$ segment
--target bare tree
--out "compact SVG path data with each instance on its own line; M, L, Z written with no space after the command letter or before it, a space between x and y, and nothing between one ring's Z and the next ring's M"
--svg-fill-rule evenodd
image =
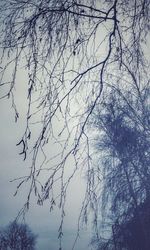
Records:
M5 228L0 231L0 249L5 250L11 249L12 250L33 250L35 249L36 237L29 228L26 224L19 224L15 222L12 222Z
M27 87L27 106L25 131L17 145L21 148L24 161L28 156L28 152L32 152L31 166L27 177L23 177L17 188L28 182L30 189L26 203L22 212L24 213L29 207L30 195L34 192L37 197L38 204L43 204L44 200L49 199L51 210L57 202L62 210L59 234L61 240L66 196L68 185L81 165L87 174L87 186L80 217L84 216L86 222L88 210L92 206L94 213L94 224L97 225L97 208L98 197L95 191L100 189L100 177L95 174L95 169L92 161L91 138L88 125L91 115L97 106L108 94L108 85L119 90L126 88L138 91L140 96L142 86L149 86L148 75L148 64L146 55L147 49L147 37L149 29L149 0L136 0L132 1L126 0L90 0L86 1L74 0L19 0L7 1L1 0L0 7L1 15L0 19L1 25L1 75L0 86L2 90L1 99L10 98L17 122L19 114L16 104L15 88L20 68L24 66L24 71L28 72ZM49 152L48 147L49 141L57 146L57 150ZM46 169L49 174L46 181L41 181ZM70 171L67 167L71 159L73 163ZM60 188L57 196L54 191L56 186ZM38 135L34 132L38 127Z
M148 225L149 217L147 210L149 209L150 191L149 181L150 177L150 159L149 155L150 143L150 122L149 124L150 107L147 101L149 94L145 87L139 92L135 90L132 94L125 90L119 91L119 89L111 89L107 99L105 98L95 113L94 126L98 131L98 136L96 140L96 145L99 155L98 168L100 164L103 178L102 193L102 209L105 213L103 215L107 222L109 217L109 226L105 225L105 229L112 227L111 239L100 242L98 249L125 249L149 249L150 246Z

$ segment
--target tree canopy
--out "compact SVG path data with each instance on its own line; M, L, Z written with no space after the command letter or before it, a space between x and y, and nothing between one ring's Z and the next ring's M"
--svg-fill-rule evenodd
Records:
M149 238L149 233L148 226L149 216L147 212L149 208L150 188L149 184L150 174L149 168L150 166L150 159L149 155L150 143L149 117L150 111L149 106L146 101L149 95L146 94L147 90L146 89L141 92L141 100L136 92L131 95L125 90L123 96L116 91L111 92L108 99L105 98L95 113L95 118L92 122L94 127L98 130L95 145L99 159L96 167L101 168L102 176L102 183L101 209L102 209L105 221L105 230L108 228L112 228L112 237L105 241L101 239L99 249L123 249L124 246L127 249L149 249L150 245Z
M5 250L11 249L12 250L33 250L35 249L36 237L32 232L28 226L29 225L24 224L20 224L15 221L11 223L5 228L0 230L0 249Z

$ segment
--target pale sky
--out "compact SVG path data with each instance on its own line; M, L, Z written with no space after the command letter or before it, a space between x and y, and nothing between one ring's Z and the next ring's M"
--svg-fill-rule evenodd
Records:
M14 121L14 114L10 100L6 99L0 100L0 115L1 119L0 126L0 169L1 173L0 178L0 198L1 202L0 211L0 216L1 220L0 226L5 226L15 218L25 202L26 201L28 185L21 188L17 196L13 196L16 190L17 182L9 182L13 179L20 176L26 175L29 161L23 162L22 158L19 154L20 150L16 145L22 134L24 128L23 115L25 111L24 98L24 89L23 85L20 85L17 103L19 104L19 109L21 117L17 124ZM29 211L26 216L26 223L30 226L34 233L38 234L37 246L37 250L59 250L58 235L58 231L60 219L59 214L59 210L57 209L51 213L49 211L49 207L46 203L42 206L37 206L34 196ZM82 201L85 186L84 185L84 179L82 178L80 173L78 173L69 190L66 208L66 213L64 225L64 238L63 242L64 250L71 250L71 248L75 238L77 229L77 221ZM80 234L80 238L76 246L75 250L85 250L92 249L90 245L88 248L88 245L92 236L92 232L90 226L87 228L83 228ZM22 80L21 74L19 75L21 82Z
M24 115L26 111L25 92L27 89L25 78L26 78L25 72L23 71L18 74L16 93L17 98L16 100L20 115L20 119L16 125L15 121L14 112L11 106L11 101L7 99L0 100L0 174L0 199L1 203L0 208L0 226L6 226L9 222L13 221L22 207L26 200L28 188L28 184L22 187L15 198L13 195L16 190L17 182L9 182L18 177L26 175L28 172L28 168L30 165L29 161L24 162L23 157L19 155L20 149L16 145L20 140L25 128L25 123ZM33 195L29 211L26 215L26 222L31 228L35 234L38 234L37 245L37 250L59 250L58 232L60 220L60 213L57 207L54 211L50 213L48 204L46 201L43 206L39 206L36 204L36 200ZM79 171L70 186L66 206L66 214L64 223L64 227L63 250L71 250L77 231L77 222L83 198L85 187L85 181L82 174ZM80 237L74 250L93 250L92 246L88 246L92 237L92 229L90 223L87 228L84 226L80 233ZM94 44L96 48L104 38L106 34L99 30L97 34L97 44ZM100 54L97 53L97 57L105 56L105 50L101 50L105 44L105 41L103 46L102 44L99 50L97 50ZM145 48L146 55L148 55L149 49ZM49 144L50 149L54 147ZM91 45L89 42L89 48Z

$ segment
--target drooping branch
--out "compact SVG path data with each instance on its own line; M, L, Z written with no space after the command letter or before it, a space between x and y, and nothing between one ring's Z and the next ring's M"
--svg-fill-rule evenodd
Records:
M25 80L27 92L26 126L18 145L24 160L32 155L29 173L19 184L17 190L22 185L29 181L30 190L27 199L28 206L32 191L36 194L38 204L43 204L44 200L49 199L51 209L57 201L62 209L62 226L64 217L64 206L66 198L68 185L82 165L89 172L85 197L84 209L93 206L97 188L91 184L95 170L90 160L93 152L91 148L91 137L88 131L89 121L98 105L109 96L109 87L116 90L123 95L125 87L141 93L144 88L147 77L147 63L144 46L149 27L149 0L129 1L116 0L104 1L90 0L81 2L77 0L37 1L32 0L26 1L6 1L0 2L0 10L2 14L0 18L1 26L1 48L2 52L0 74L1 72L0 85L3 91L0 98L10 98L15 112L16 122L19 117L19 108L16 104L15 88L20 78L19 71L23 66L23 72L28 74ZM47 181L43 183L42 178L46 171L48 175ZM68 164L72 160L72 167L68 175ZM54 193L55 186L59 186L59 194ZM135 112L136 116L140 117L139 113ZM60 227L60 236L63 231ZM54 145L49 151L49 146Z

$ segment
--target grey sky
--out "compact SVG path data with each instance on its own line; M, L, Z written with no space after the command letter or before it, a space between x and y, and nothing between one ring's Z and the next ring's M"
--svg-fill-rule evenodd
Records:
M15 198L13 195L15 193L17 182L10 182L10 180L20 176L26 175L28 166L28 161L23 163L22 156L19 156L20 148L15 146L22 134L24 128L23 115L25 111L24 98L24 87L20 85L17 102L18 102L21 118L16 125L14 121L14 113L9 100L1 100L0 105L0 115L1 119L0 126L0 166L1 170L0 181L0 198L1 202L0 211L0 226L4 226L14 219L26 200L27 195L28 185L22 187ZM38 206L35 199L33 197L30 209L26 216L26 221L34 232L38 234L38 239L37 250L57 250L59 247L57 238L60 219L59 214L59 210L57 209L51 213L49 211L49 204L47 203L42 206ZM82 178L79 172L69 189L68 198L66 206L66 215L64 225L64 238L63 242L64 250L70 250L75 238L77 227L77 220L79 213L79 209L80 209L84 191L84 181ZM80 238L75 249L81 250L92 249L88 245L92 234L90 228L83 228L80 234Z

